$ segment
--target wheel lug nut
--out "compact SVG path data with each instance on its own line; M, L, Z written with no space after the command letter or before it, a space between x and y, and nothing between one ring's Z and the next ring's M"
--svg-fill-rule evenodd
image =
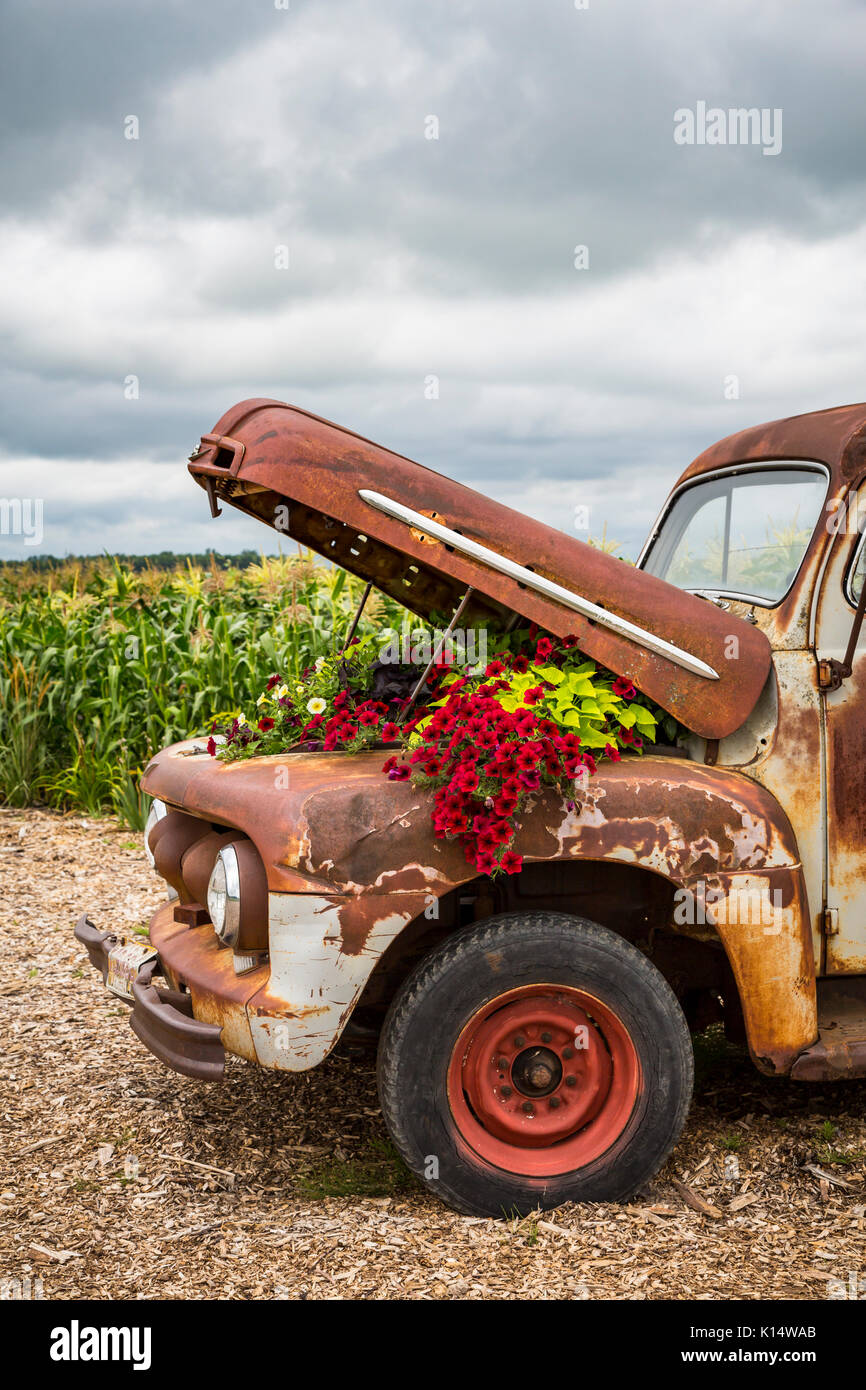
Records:
M541 1042L545 1044L550 1044L552 1041L552 1034L548 1031L546 1031L541 1034Z
M508 1066L508 1060L504 1057L499 1057L496 1064L499 1069L503 1071L507 1070Z
M564 1048L562 1053L563 1057L567 1059L571 1059L574 1055L574 1050L570 1047Z
M577 1083L575 1077L570 1075L571 1076L566 1077L566 1085L570 1087L574 1087Z
M519 1048L523 1048L526 1044L526 1038L521 1034L519 1034L514 1037L513 1042L515 1047Z
M534 1107L529 1101L525 1101L522 1106L523 1111L528 1115L534 1115Z
M561 1103L559 1097L553 1096L550 1100L550 1108L554 1109L558 1108Z
M505 1085L500 1088L500 1093L505 1099L509 1098L512 1094L512 1089L509 1085Z

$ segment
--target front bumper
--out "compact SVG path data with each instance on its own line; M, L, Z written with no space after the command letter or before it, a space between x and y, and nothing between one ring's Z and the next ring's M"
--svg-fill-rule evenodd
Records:
M190 994L174 988L164 988L153 983L154 976L166 974L161 959L148 963L140 972L134 984L130 1026L137 1036L159 1060L174 1070L198 1080L213 1081L222 1079L225 1066L225 1051L221 1038L222 1028L217 1024L202 1021L193 1017L193 1001ZM85 914L77 922L74 935L86 949L91 962L106 981L108 952L118 939L112 931L99 931Z

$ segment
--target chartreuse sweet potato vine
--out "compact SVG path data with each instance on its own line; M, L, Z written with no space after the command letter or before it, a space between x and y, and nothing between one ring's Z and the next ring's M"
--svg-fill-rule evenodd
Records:
M519 872L523 860L513 847L523 813L543 785L558 790L571 807L577 785L594 773L601 759L619 760L624 749L639 753L646 742L654 742L660 720L667 738L675 738L678 726L625 680L584 659L573 637L555 638L526 629L491 639L495 654L482 668L461 669L444 661L433 668L423 694L408 713L409 697L419 675L418 669L381 661L381 642L371 635L354 642L343 654L320 659L293 683L272 675L251 723L242 714L222 730L222 745L212 736L208 746L212 755L229 760L298 748L355 751L372 746L391 746L382 770L393 780L408 779L433 791L433 824L436 837L458 839L470 863L487 874Z

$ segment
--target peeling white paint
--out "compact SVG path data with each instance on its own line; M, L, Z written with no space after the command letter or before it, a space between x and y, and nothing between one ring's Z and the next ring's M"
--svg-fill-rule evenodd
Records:
M266 1068L300 1072L320 1063L334 1046L379 957L414 914L410 911L392 912L375 923L361 953L351 955L344 953L339 918L340 904L323 896L276 893L269 894L270 984L248 1002L247 1011L258 1062ZM269 1013L257 1014L257 1004L266 1006Z

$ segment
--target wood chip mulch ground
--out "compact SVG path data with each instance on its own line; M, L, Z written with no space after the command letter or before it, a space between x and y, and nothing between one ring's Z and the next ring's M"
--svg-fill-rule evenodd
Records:
M518 1222L463 1218L444 1208L414 1181L391 1150L377 1105L373 1060L343 1046L316 1071L296 1076L265 1074L231 1059L225 1085L208 1087L168 1072L146 1053L128 1029L128 1009L106 993L71 933L76 916L88 909L97 924L129 930L144 925L159 896L137 836L109 821L0 810L0 863L4 871L0 989L0 1281L41 1281L44 1298L273 1299L824 1299L837 1280L866 1294L866 1082L811 1086L764 1080L742 1052L711 1033L698 1040L698 1080L693 1110L682 1140L651 1188L627 1205L570 1206Z

